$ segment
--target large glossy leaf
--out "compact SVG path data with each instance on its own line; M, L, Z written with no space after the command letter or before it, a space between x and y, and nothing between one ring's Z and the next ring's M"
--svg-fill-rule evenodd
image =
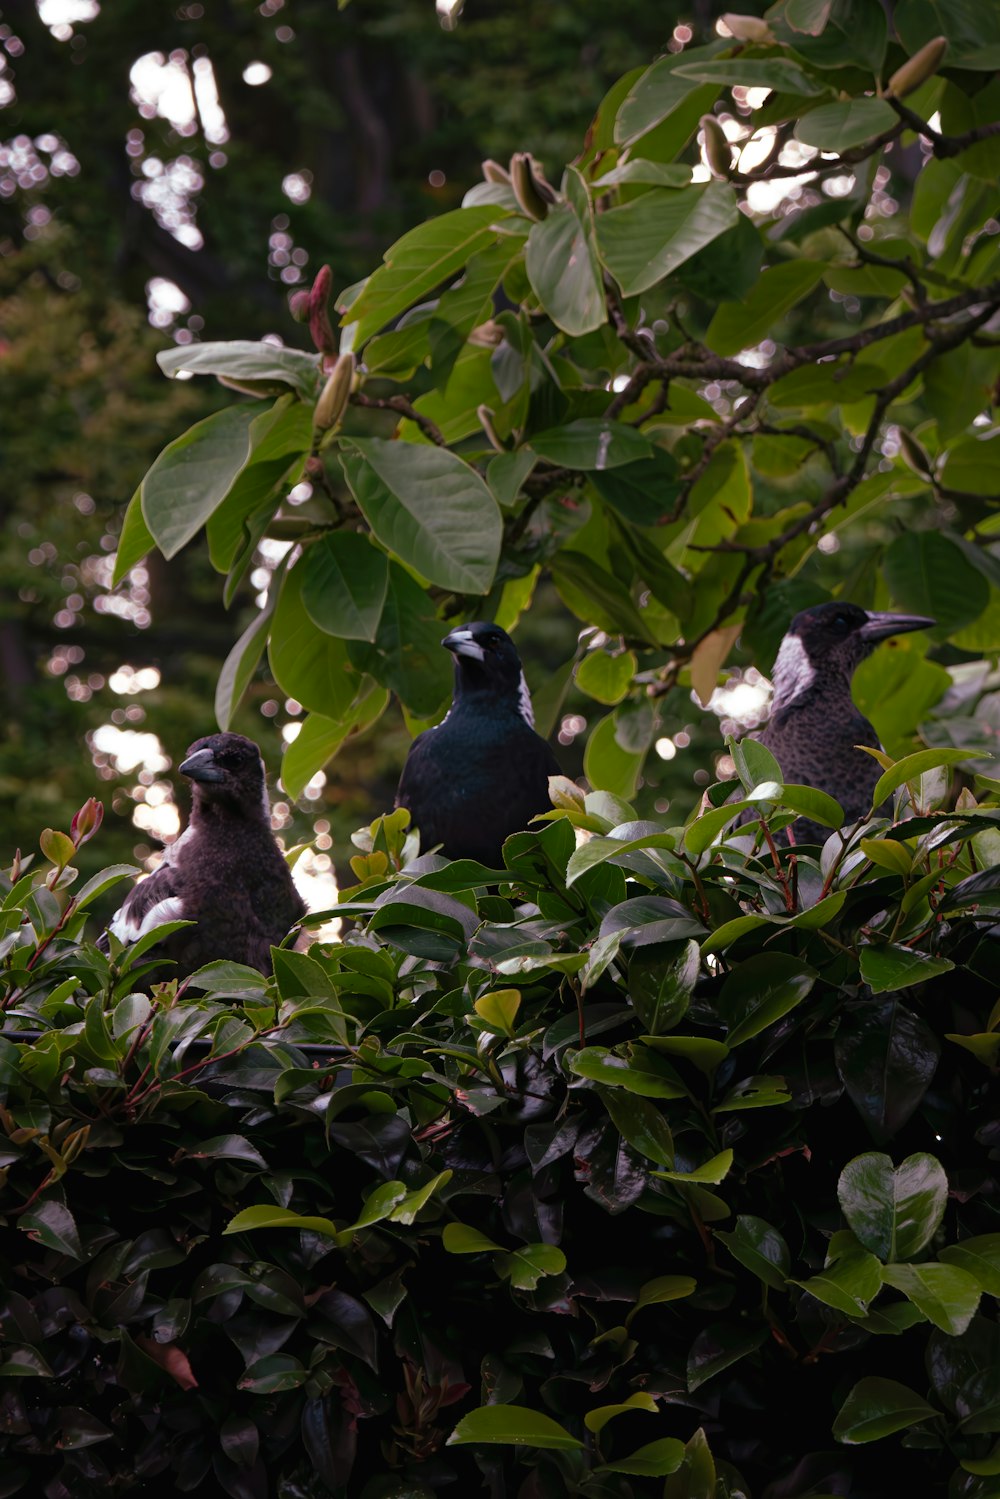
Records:
M920 1103L934 1075L940 1052L939 1040L922 1019L896 999L875 1002L845 1014L837 1032L834 1052L837 1069L851 1098L878 1143L885 1143L903 1127Z
M589 203L579 200L580 207L567 200L550 210L546 218L533 226L526 247L525 263L529 281L542 306L557 326L570 335L579 336L599 328L607 319L600 268L595 247ZM586 189L577 173L583 200L587 199Z
M967 1330L978 1307L982 1292L978 1281L969 1273L954 1264L926 1263L917 1265L888 1265L883 1272L884 1281L903 1293L932 1323L951 1336L959 1336Z
M894 1380L869 1376L858 1382L851 1391L840 1410L833 1425L833 1434L838 1441L849 1444L859 1444L879 1439L935 1416L938 1412L911 1389Z
M656 1104L643 1097L621 1090L605 1089L601 1095L613 1123L630 1145L641 1154L663 1166L672 1168L674 1160L673 1139L665 1118Z
M221 730L228 730L264 652L281 583L281 576L275 576L272 580L267 603L251 621L226 658L217 682L215 697L215 716Z
M290 387L308 400L316 395L320 378L319 355L275 344L234 340L221 342L192 343L161 351L156 356L161 370L168 376L203 374L222 376L235 381L258 382Z
M838 1198L852 1231L863 1246L883 1261L902 1261L914 1257L930 1242L944 1214L948 1187L947 1177L939 1161L928 1153L914 1153L896 1169L887 1155L869 1152L856 1157L845 1166L838 1183Z
M565 425L533 435L530 440L531 451L552 463L580 470L601 470L610 469L651 457L655 451L648 438L623 422L594 418L580 418Z
M976 0L901 0L893 15L893 23L904 46L911 55L938 36L944 35L950 43L946 66L989 71L1000 69L1000 19L992 8L980 6Z
M988 605L990 594L988 580L970 562L961 548L947 536L936 530L907 530L892 542L885 554L884 565L886 579L895 602L906 611L934 618L941 629L950 633L973 621Z
M302 721L300 731L288 745L282 758L281 771L282 786L293 800L298 798L314 775L325 766L348 737L371 726L383 712L389 700L388 691L368 681L367 689L363 681L358 695L343 718L334 719L315 713L308 714Z
M672 115L702 90L697 81L678 75L676 70L685 59L682 55L668 56L660 58L640 74L620 105L615 122L614 139L616 144L623 145L643 135Z
M164 556L171 559L202 527L229 492L251 454L251 425L260 413L255 406L226 407L195 425L165 448L142 479L141 502L144 521Z
M305 609L319 629L334 637L375 641L388 586L389 568L385 554L360 534L338 531L323 537L307 549L300 565L304 570L302 597Z
M818 976L816 971L798 959L783 953L756 954L737 966L727 977L720 993L719 1006L729 1028L727 1043L731 1049L758 1034L803 1001L810 992Z
M824 1304L850 1316L860 1316L867 1312L869 1304L878 1294L882 1285L882 1266L874 1255L865 1251L857 1251L843 1255L819 1272L807 1278L794 1281L797 1285Z
M452 664L448 654L441 646L443 627L435 615L433 605L427 594L407 571L395 562L390 562L387 592L374 643L353 640L348 643L348 654L355 667L366 672L396 693L409 710L420 717L433 717L439 714L450 696L452 679Z
M889 795L907 782L916 782L926 772L939 767L954 765L974 757L974 752L962 749L930 749L916 752L894 763L880 777L873 792L872 808L878 808Z
M689 1352L687 1362L687 1387L692 1393L713 1377L759 1348L768 1337L767 1325L758 1322L742 1323L720 1323L712 1323L698 1334Z
M965 1270L975 1279L982 1289L995 1298L1000 1298L1000 1232L975 1236L944 1246L939 1252L939 1258L946 1263Z
M887 101L873 97L860 97L820 106L806 113L796 125L795 134L797 139L822 151L840 152L862 144L894 126L898 118Z
M461 1419L447 1440L447 1445L458 1445L470 1443L521 1445L550 1450L575 1450L583 1444L549 1416L529 1408L510 1404L498 1404L481 1407L469 1413Z
M376 439L351 439L351 447L341 456L350 487L373 532L387 549L429 581L460 592L484 593L489 587L495 573L501 540L501 519L495 499L478 473L452 452L430 445L407 444Z
M360 685L361 674L353 669L344 643L318 631L305 608L302 596L304 569L298 564L285 577L271 626L268 650L270 663L275 680L285 693L311 711L330 717L341 718L348 710Z
M728 87L739 84L749 88L764 88L805 97L815 97L829 91L827 82L808 73L795 61L778 57L758 59L735 56L724 59L694 62L681 62L675 70L676 75L700 82L712 82Z
M791 1262L789 1249L781 1233L765 1220L751 1215L741 1215L737 1217L735 1229L731 1232L715 1231L715 1235L737 1260L768 1286L780 1291L785 1290Z
M227 572L233 564L245 536L245 529L259 513L258 528L262 529L277 509L289 486L297 481L310 447L314 412L309 404L287 396L256 416L249 428L250 452L247 462L223 501L207 519L206 532L211 560L218 571Z
M118 540L112 576L112 586L117 586L134 567L146 556L156 543L156 539L147 526L142 509L141 487L133 496L127 508Z
M665 1437L646 1444L630 1453L627 1457L620 1457L595 1466L594 1473L612 1472L638 1476L659 1477L676 1472L683 1462L685 1449L681 1441L675 1438Z
M935 957L898 944L888 944L865 946L860 953L860 968L862 976L874 993L899 990L923 982L954 968L954 964L946 958Z
M506 211L493 204L454 210L434 218L403 235L384 255L384 264L369 277L362 291L344 315L343 322L353 326L353 346L357 348L374 333L458 272L475 255L490 246L496 237L490 225L507 216Z
M657 1036L678 1024L687 1010L700 972L700 953L698 945L692 938L684 942L662 948L639 949L628 962L628 994L639 1018L651 1036Z
M650 288L736 224L739 213L732 187L723 183L710 183L673 191L653 189L630 203L601 215L596 223L601 258L627 297Z
M722 355L732 355L757 344L774 330L774 326L785 313L812 290L821 278L824 267L822 262L796 260L780 263L764 271L743 300L723 302L714 315L705 336L708 346Z

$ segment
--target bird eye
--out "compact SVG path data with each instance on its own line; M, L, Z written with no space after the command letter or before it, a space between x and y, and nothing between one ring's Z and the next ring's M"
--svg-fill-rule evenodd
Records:
M850 628L850 623L846 615L842 613L837 613L833 618L830 625L840 633Z

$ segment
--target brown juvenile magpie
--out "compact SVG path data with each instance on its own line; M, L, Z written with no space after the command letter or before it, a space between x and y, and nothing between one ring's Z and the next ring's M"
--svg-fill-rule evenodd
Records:
M307 911L271 831L264 765L257 745L241 735L226 732L195 740L178 769L192 781L192 807L186 830L168 846L161 866L135 885L110 923L109 930L123 943L133 943L157 925L182 918L198 924L171 934L151 950L151 957L170 959L176 964L168 976L184 977L211 961L226 959L271 973L271 949Z
M455 657L453 703L443 722L418 736L411 745L398 786L395 804L409 809L426 851L438 844L447 859L470 858L491 868L502 868L502 845L507 836L527 828L532 816L549 809L548 776L560 773L558 764L547 742L535 732L530 696L516 648L504 630L489 622L474 622L452 630L441 642Z
M814 786L835 797L845 811L845 827L870 811L873 790L881 773L878 763L856 745L882 748L872 725L856 707L851 696L851 681L856 668L880 642L896 634L933 627L936 622L928 617L869 611L851 603L829 602L798 613L781 642L772 674L774 689L770 718L758 738L777 758L785 781ZM801 816L790 826L796 842L824 842L831 830Z

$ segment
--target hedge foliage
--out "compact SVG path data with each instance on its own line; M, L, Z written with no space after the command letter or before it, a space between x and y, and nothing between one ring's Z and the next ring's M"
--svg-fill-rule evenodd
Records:
M362 829L341 941L274 953L274 979L224 963L142 993L143 952L111 961L82 938L90 900L130 871L116 868L75 891L74 846L95 832L92 812L69 835L46 833L37 868L4 876L0 920L5 1029L0 1051L3 1192L0 1492L81 1498L169 1483L178 1493L415 1499L441 1492L691 1499L916 1493L978 1499L998 1493L1000 1381L997 1071L1000 1047L996 782L946 815L932 810L945 778L923 755L888 767L883 780L909 821L875 820L818 851L776 849L803 790L781 786L767 751L751 743L733 748L756 824L734 828L741 804L711 805L674 829L641 821L615 796L555 781L553 812L505 845L503 871L419 854L401 811Z

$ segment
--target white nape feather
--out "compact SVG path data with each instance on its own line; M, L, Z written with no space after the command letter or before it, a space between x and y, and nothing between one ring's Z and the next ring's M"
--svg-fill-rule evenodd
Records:
M109 925L109 931L122 943L135 943L148 932L163 924L183 917L183 900L178 896L169 896L158 902L149 909L139 922L127 911L126 907L120 908Z
M521 671L518 692L518 711L529 727L534 728L534 716L530 693L523 670Z
M784 707L808 689L815 680L816 673L801 639L795 635L786 635L782 641L774 666L772 677L774 689L774 700Z
M194 834L194 829L189 825L179 836L166 845L161 864L174 865L183 847L192 841Z
M266 769L262 757L259 760L261 773L261 787L262 809L265 820L270 820L270 805L266 780Z

